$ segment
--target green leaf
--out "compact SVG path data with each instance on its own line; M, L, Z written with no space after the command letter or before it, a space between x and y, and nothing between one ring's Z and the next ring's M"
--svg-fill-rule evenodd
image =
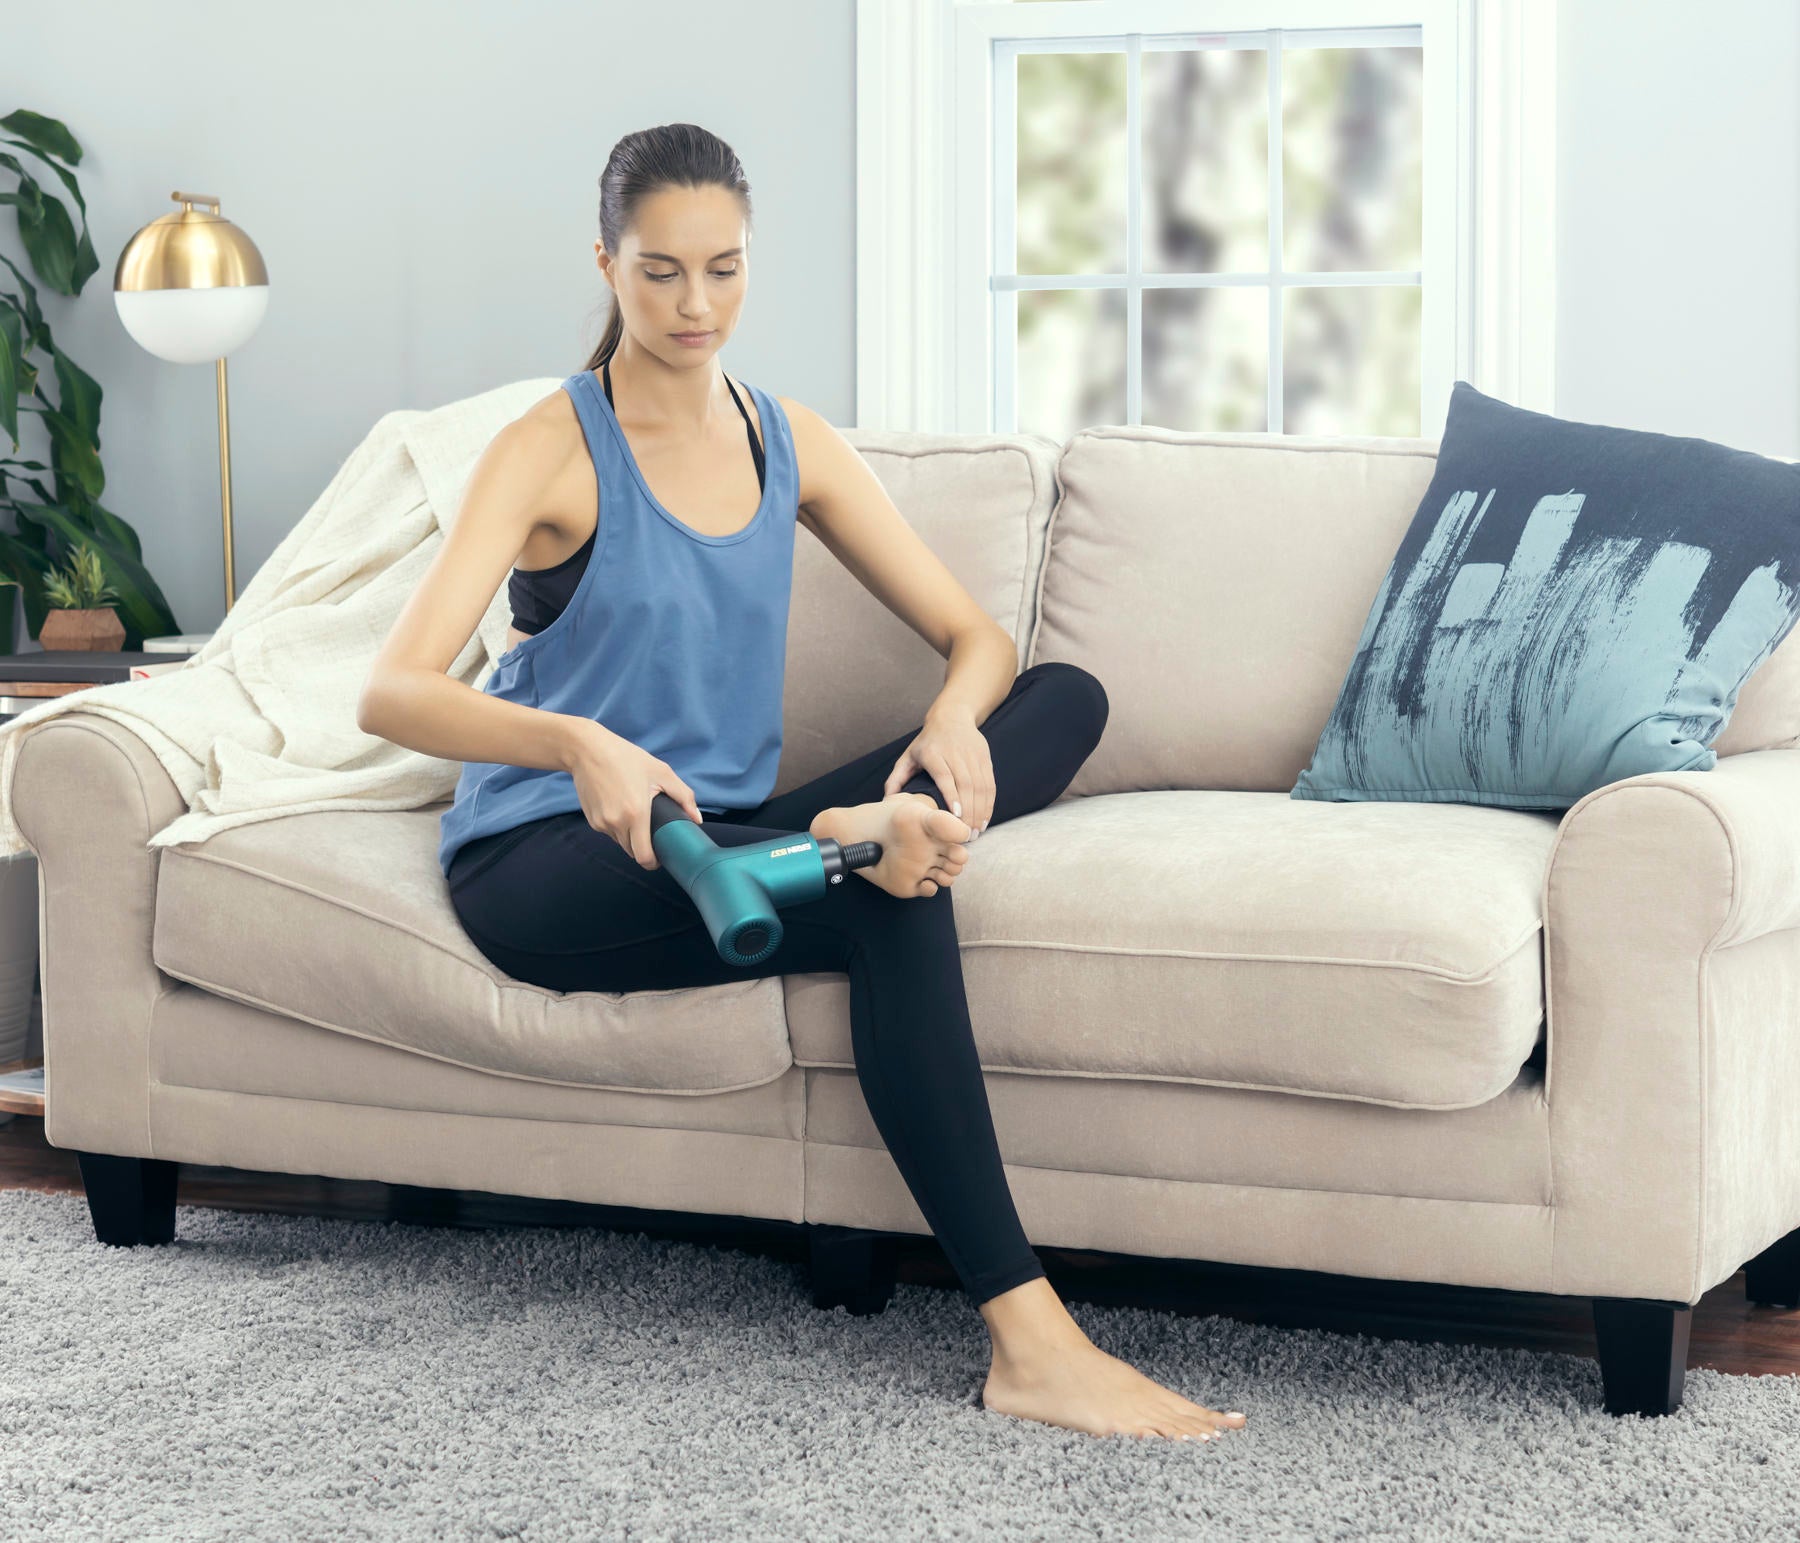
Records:
M20 137L46 156L55 156L72 166L80 164L83 153L79 144L63 123L21 107L0 119L0 129Z
M82 230L75 248L75 259L72 267L73 287L64 293L78 294L98 267L98 263L87 226L87 213L84 199L75 177L63 167L45 157L40 156L63 183L82 212ZM36 153L35 147L16 141L6 141ZM67 214L64 210L61 218L67 223ZM47 203L56 204L56 200L50 199Z
M0 152L0 164L18 174L21 181L15 203L19 233L33 267L45 284L60 293L71 296L77 293L74 280L77 264L77 241L66 208L56 198L44 194L16 157Z
M0 636L10 648L10 642L15 634L17 617L21 598L21 587L15 582L0 581Z
M36 289L14 263L0 252L0 263L4 263L20 281L24 292L23 303L9 294L8 298L23 311L30 334L44 333L47 337L47 328L37 300Z
M48 287L61 294L72 296L79 293L81 281L81 251L67 209L58 199L46 196L40 200L38 221L28 228L21 218L21 237L34 268Z
M72 478L77 489L88 499L98 497L105 485L104 471L95 445L81 431L79 426L58 409L45 407L40 416L51 438L56 464L62 473Z
M0 309L0 428L5 431L14 451L20 448L18 429L18 390L17 367L24 351L20 318L16 309Z
M100 448L99 424L103 395L101 385L65 354L51 344L48 349L53 354L54 368L60 387L60 410L92 444L97 453Z
M85 222L86 209L85 201L73 174L43 153L37 146L21 140L9 140L5 142L26 150L36 155L45 162L64 184L82 210Z
M33 478L22 478L18 479L26 482L41 503L50 504L57 502L56 498L52 492L44 486L40 480ZM7 463L38 467L41 463L31 462Z
M49 536L44 528L29 521L19 521L17 531L13 539L37 555L43 568L47 569L50 565ZM40 502L52 501L43 497L42 489L36 488L34 483L34 491L38 491ZM18 506L14 504L15 513Z
M139 535L130 524L95 501L89 507L96 531L114 546L128 553L141 563L143 558Z
M44 594L44 580L50 566L46 556L13 536L0 531L0 569L19 584L26 611L26 631L34 638L41 628L49 607Z

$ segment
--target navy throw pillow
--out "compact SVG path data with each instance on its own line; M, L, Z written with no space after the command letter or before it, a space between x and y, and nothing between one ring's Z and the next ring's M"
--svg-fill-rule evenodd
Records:
M1433 478L1371 607L1345 679L1311 761L1291 791L1291 798L1457 802L1562 810L1600 785L1649 771L1710 770L1718 758L1710 746L1727 721L1745 680L1787 634L1800 612L1800 466L1694 438L1577 422L1514 407L1459 380L1454 385Z

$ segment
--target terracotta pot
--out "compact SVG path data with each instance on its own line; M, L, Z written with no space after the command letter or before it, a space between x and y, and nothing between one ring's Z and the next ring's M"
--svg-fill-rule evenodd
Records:
M127 634L115 611L109 607L49 610L38 637L41 646L48 650L119 651Z

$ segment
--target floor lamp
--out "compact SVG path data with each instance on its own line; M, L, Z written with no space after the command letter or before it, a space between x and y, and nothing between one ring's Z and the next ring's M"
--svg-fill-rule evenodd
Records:
M226 356L246 341L261 323L268 304L268 275L260 250L240 228L220 215L218 198L175 191L169 196L182 206L137 230L119 256L114 283L115 302L122 324L137 343L157 357L179 363L215 361L223 528L225 607L228 613L236 599L233 542ZM210 633L144 641L179 646L203 644Z

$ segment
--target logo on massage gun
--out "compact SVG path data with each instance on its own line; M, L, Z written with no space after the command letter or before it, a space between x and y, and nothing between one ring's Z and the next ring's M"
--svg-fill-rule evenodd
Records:
M768 855L772 858L812 850L812 845L810 841L772 850Z

